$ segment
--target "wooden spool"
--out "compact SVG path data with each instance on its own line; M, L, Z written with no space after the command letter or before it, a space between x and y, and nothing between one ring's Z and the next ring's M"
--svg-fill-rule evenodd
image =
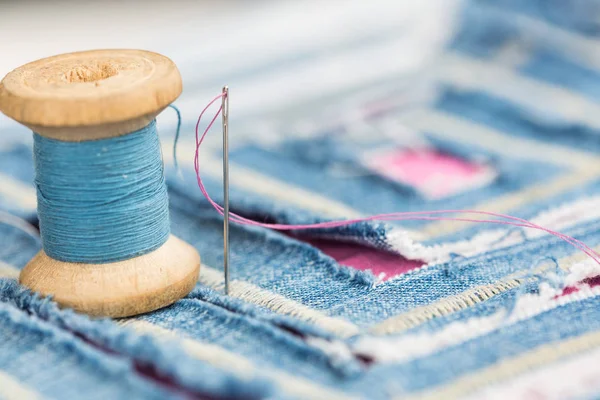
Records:
M147 125L166 107L180 95L182 88L181 77L175 64L168 58L152 52L137 50L97 50L64 54L39 60L20 67L9 73L0 84L0 111L39 134L50 138L74 142L114 137L135 131ZM189 293L196 284L200 267L200 256L192 246L172 235L161 247L147 254L123 261L104 264L90 264L66 262L53 259L42 250L27 264L20 274L20 283L43 295L50 295L62 306L96 316L124 317L147 312L169 305Z

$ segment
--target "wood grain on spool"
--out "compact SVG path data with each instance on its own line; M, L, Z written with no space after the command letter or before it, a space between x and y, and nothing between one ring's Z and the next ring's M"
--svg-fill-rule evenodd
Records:
M45 136L66 141L89 140L116 136L137 130L148 124L159 113L180 95L182 88L181 77L175 64L167 57L151 52L139 50L95 50L54 56L29 63L10 72L0 83L0 110L9 117L29 127L34 131Z
M198 277L200 262L198 254L190 245L171 235L167 242L159 248L149 253L129 260L104 264L94 264L72 263L55 260L45 254L43 250L38 253L23 270L20 276L20 282L32 290L43 295L53 295L54 300L63 306L95 316L123 317L152 311L172 303L188 294L194 287Z
M94 50L50 57L27 64L12 71L0 82L0 111L41 135L55 139L74 142L114 137L140 129L150 122L182 92L181 76L173 62L165 56L143 50ZM161 247L147 254L123 261L103 264L89 264L66 262L53 259L42 250L26 265L20 276L20 283L43 295L51 295L60 305L96 316L122 317L148 312L171 304L191 291L197 282L200 265L200 256L192 246L171 235Z

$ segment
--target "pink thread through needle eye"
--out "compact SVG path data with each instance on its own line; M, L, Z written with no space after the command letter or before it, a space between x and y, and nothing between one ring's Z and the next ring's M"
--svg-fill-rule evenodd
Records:
M582 251L600 265L600 254L579 240L556 231L541 226L524 219L508 215L488 211L470 210L436 210L432 211L400 212L380 214L362 218L297 225L261 223L230 212L230 220L238 224L262 227L277 230L324 229L350 225L363 222L378 221L423 220L440 221L457 221L477 223L485 223L515 226L540 230L559 238ZM201 136L199 134L199 129L202 118L207 110L217 101L227 94L221 93L211 100L201 112L197 121L195 129L196 146L195 150L194 163L198 187L206 199L220 215L223 215L223 208L210 197L203 183L200 172L199 159L199 150L207 134L222 111L221 105ZM455 217L439 216L445 214L473 214L499 218L503 220L491 219L476 219L461 217Z

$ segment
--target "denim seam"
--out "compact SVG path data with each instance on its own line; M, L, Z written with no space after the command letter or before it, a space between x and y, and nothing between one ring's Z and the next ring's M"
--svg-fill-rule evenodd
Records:
M533 279L524 277L524 271L518 271L503 278L499 281L493 284L478 286L456 295L444 298L430 304L410 310L402 314L394 316L375 325L371 326L370 332L381 334L398 333L413 328L433 318L447 315L467 308L487 300L504 292L512 290L528 281ZM577 268L577 262L584 257L580 253L562 258L558 261L558 265L563 269L572 273L572 269ZM550 262L546 262L534 269L533 273L542 273L552 268L554 264ZM600 245L595 250L600 250Z
M260 316L252 313L244 314L230 305L239 301L228 297L219 299L217 294L198 288L192 292L192 298L185 298L179 301L180 303L201 301L208 308L229 314L230 325L236 323L232 320L237 317L237 321L260 331L261 336L267 336L276 341L285 343L288 350L302 353L304 357L320 360L333 372L344 377L355 376L365 371L362 366L355 358L345 363L341 364L320 348L310 345L306 338L314 337L333 342L335 339L330 335L322 335L314 327L293 319L285 318L276 314L274 318ZM304 337L299 338L284 330L285 325L294 329L300 328ZM246 305L246 309L250 308Z
M348 320L341 318L331 317L321 312L289 299L279 294L273 293L245 281L239 280L231 281L230 296L267 308L275 312L297 318L315 325L324 330L342 338L347 338L359 333L360 329ZM224 287L221 274L219 271L203 264L203 269L199 279L201 283L218 291Z
M419 325L433 318L439 317L468 308L476 304L487 300L499 294L517 287L522 283L518 280L514 279L487 285L484 285L473 288L454 296L447 297L438 302L413 309L405 313L390 318L370 327L369 332L377 334L385 334L396 333L404 331Z
M428 265L416 270L413 270L401 275L396 279L386 281L377 286L382 289L390 286L394 287L400 284L409 284L412 280L430 276L440 270L447 270L451 267L455 269L467 268L478 262L486 262L498 255L506 255L506 249L502 249L482 254L476 257L468 258L462 261L437 265ZM452 299L457 297L462 301L472 294L473 290L479 290L482 286L484 291L482 295L489 291L488 286L500 285L500 287L493 290L509 290L500 288L505 284L503 281L517 275L521 272L517 271L516 272L505 276L501 278L495 283L473 287L467 290L449 297ZM554 236L533 241L514 246L511 250L511 255L516 256L523 252L537 248L551 243L557 240ZM444 305L445 298L421 307L416 310L433 308L435 316L441 312L446 313L444 307L437 307L441 304ZM343 307L364 301L365 296L359 296L353 298L330 309L331 313ZM600 221L595 221L594 223L575 228L571 235L576 236L581 230L589 234L595 226L600 225ZM561 260L562 263L571 262L571 257L566 257ZM370 327L377 330L376 326L386 324L386 320L377 325ZM574 257L582 257L579 253ZM387 320L392 320L396 317L392 317ZM463 293L468 293L466 298Z
M24 335L31 334L39 334L51 338L56 346L63 346L69 348L78 354L82 363L87 363L102 373L107 373L113 379L122 381L142 391L148 391L150 388L143 382L143 378L134 373L132 365L123 363L111 365L107 364L102 360L101 351L97 350L92 347L88 346L67 331L51 324L45 326L41 321L48 322L44 320L37 320L28 316L19 309L10 307L8 303L1 302L0 305L0 315L2 315L22 330ZM116 355L115 360L123 357ZM131 371L131 375L126 373Z
M149 363L167 375L184 388L205 393L217 393L221 395L241 395L253 398L264 397L271 389L269 383L261 380L245 381L233 376L228 372L220 372L209 379L197 380L198 365L192 370L188 364L180 362L185 358L185 354L179 346L172 344L166 348L149 336L139 335L131 331L122 329L112 321L107 319L93 320L84 315L74 313L72 310L60 310L57 305L48 298L42 298L19 286L13 281L0 280L0 301L6 303L12 303L18 308L36 316L42 320L60 329L76 333L99 345L119 354L145 363ZM211 367L205 373L215 372Z
M454 346L472 339L476 337L480 337L498 329L503 329L512 325L562 306L600 295L600 287L592 287L584 285L576 292L561 296L562 289L555 289L549 286L540 286L540 292L526 295L518 299L513 311L503 309L493 315L482 317L476 317L454 322L434 332L419 333L396 337L363 337L353 345L354 351L371 357L377 362L403 362L439 351L449 346ZM581 273L597 276L599 272L597 267L594 274L589 274L585 271L574 271L562 281L566 287L568 278L581 279ZM377 355L379 349L385 350L385 360L381 360ZM586 269L584 265L580 264L581 269Z
M496 153L503 152L510 154L515 151L496 146L505 142L505 133L490 126L464 119L457 115L445 111L430 109L423 109L417 112L422 118L414 121L414 128L436 132L436 137L441 136L449 140L460 142L465 142L468 133L478 132L479 136L477 144ZM532 151L527 158L531 161L548 162L553 165L559 164L578 171L586 170L589 166L597 165L598 157L572 148L513 136L511 139L519 149L526 148ZM543 154L543 159L537 158Z
M307 336L312 336L319 337L330 340L336 336L313 325L285 315L273 313L268 309L260 306L245 302L241 299L224 295L211 288L197 285L195 289L185 298L180 301L199 301L218 308L226 312L230 312L242 317L250 318L258 323L281 330L282 327L290 328L298 331Z
M286 372L277 369L271 370L257 367L254 362L241 355L232 352L212 343L205 343L196 339L186 337L180 333L159 326L138 318L120 322L124 325L142 332L165 338L180 341L189 356L209 363L217 367L233 369L245 377L260 377L274 381L278 386L280 392L303 398L344 399L352 399L353 397L298 376L291 375Z

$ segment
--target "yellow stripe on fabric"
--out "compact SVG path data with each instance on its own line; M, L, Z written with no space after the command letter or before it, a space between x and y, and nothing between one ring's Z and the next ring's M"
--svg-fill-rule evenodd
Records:
M9 264L0 261L0 278L17 279L18 279L20 273L19 269Z
M498 97L506 99L514 103L540 112L551 113L564 118L569 121L576 122L600 128L600 104L597 103L566 88L554 85L550 83L530 78L520 74L514 70L493 62L473 58L456 53L448 53L442 58L437 76L440 81L463 90L473 90L482 91Z
M440 111L428 110L418 110L403 117L403 122L414 129L428 132L462 142L471 143L473 138L477 138L477 145L490 151L504 154L510 157L519 157L554 164L563 164L578 171L561 175L549 182L543 182L531 185L519 191L508 193L472 206L470 208L484 211L507 212L517 207L525 205L537 199L556 195L573 188L584 184L600 176L600 158L569 148L514 136L509 136L493 129ZM456 232L467 227L471 223L452 221L440 221L427 224L420 229L420 233L426 238L431 239ZM457 217L466 217L459 214Z
M250 283L238 280L233 280L230 285L230 296L270 309L278 313L289 315L311 323L342 338L346 338L359 333L360 329L352 323L344 319L331 317L319 311L289 299L281 295L267 291ZM203 263L200 274L200 282L214 289L223 289L223 273L204 264Z
M231 185L275 200L280 201L332 218L358 218L364 215L350 207L316 193L311 192L291 184L257 172L247 167L230 162ZM200 173L218 180L222 180L222 161L203 153L200 162ZM187 160L193 159L195 147L194 142L182 140L178 147L178 159ZM172 163L173 159L171 153L173 148L163 147L163 155L165 163Z
M503 213L508 212L513 209L526 205L533 201L557 195L566 191L585 184L600 176L600 161L593 165L589 165L587 170L582 170L575 173L563 175L549 182L544 182L532 185L522 190L501 195L487 201L468 207L476 210ZM472 223L456 221L440 221L426 224L421 228L420 233L425 237L431 239L457 232L467 227L472 225ZM456 214L455 217L460 218L472 218L472 215L466 215Z
M0 371L0 399L7 400L35 400L42 399L41 395L32 389L27 387L24 383L19 382L18 380L7 373L1 370Z
M23 209L30 210L36 210L37 206L36 191L32 186L22 182L6 174L0 173L0 197L3 197Z
M131 327L137 331L168 339L173 339L181 343L188 355L196 359L204 361L214 366L233 373L241 377L248 378L259 376L274 380L281 390L289 395L300 398L344 400L356 398L344 393L319 385L308 380L279 371L257 366L250 360L240 355L236 354L217 345L203 342L186 337L174 331L158 326L146 321L131 319L120 321L120 325Z
M119 320L117 323L122 326L130 327L141 333L146 333L167 339L174 339L181 343L188 353L195 358L202 359L208 361L213 365L217 367L229 370L240 376L249 377L254 375L254 370L251 362L241 357L218 346L208 343L193 340L177 334L176 332L159 326L146 321L134 319L130 319Z
M532 398L531 388L535 388L535 399L557 399L564 398L585 399L594 398L600 391L600 365L598 361L600 357L600 348L594 348L573 356L563 358L555 363L545 365L514 377L485 386L469 394L464 400L474 400L485 399L489 400L522 399Z
M401 122L414 129L427 132L434 135L472 144L475 137L477 146L494 153L500 153L512 158L516 157L528 160L533 160L585 170L591 165L599 165L600 159L590 153L583 152L567 147L551 144L547 142L509 135L488 126L482 125L439 110L421 109L406 114L401 118Z
M514 21L527 28L529 32L537 34L537 36L546 39L551 38L552 44L569 58L575 60L577 64L582 64L592 69L600 70L600 41L594 37L583 35L573 31L563 29L553 24L548 23L538 18L528 16L522 13L506 11L504 12ZM495 11L500 11L497 7Z
M419 325L429 320L456 312L467 308L520 285L520 281L513 279L493 284L478 286L456 295L444 298L443 300L413 309L405 313L392 317L371 327L370 332L376 334L388 334L401 332Z
M556 343L549 343L516 357L505 360L479 371L460 378L449 384L431 389L423 393L408 397L408 399L432 400L437 399L453 399L462 397L486 385L513 377L530 370L541 367L578 353L600 346L600 331L585 334L581 336ZM401 399L407 399L405 395Z
M415 308L409 311L392 317L372 326L370 332L376 334L388 334L401 332L419 325L431 319L447 315L467 308L475 305L518 286L523 282L522 276L527 273L524 271L520 271L507 276L500 281L492 284L477 286L467 290L459 294L447 297L430 304ZM568 271L572 265L583 260L587 257L584 253L579 252L574 254L560 259L558 262L561 269ZM554 263L546 262L537 267L533 272L539 273L554 267ZM600 251L600 245L593 250Z

